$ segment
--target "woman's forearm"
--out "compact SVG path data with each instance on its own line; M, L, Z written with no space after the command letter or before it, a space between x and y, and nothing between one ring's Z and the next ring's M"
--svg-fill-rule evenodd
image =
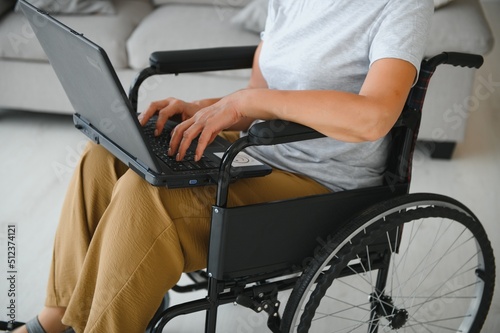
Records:
M359 94L330 90L319 90L285 91L265 89L256 89L241 91L238 108L242 119L281 119L298 123L308 126L328 136L342 141L353 142L374 141L386 135L393 126L400 114L416 74L416 70L410 63L395 59L382 59L373 64Z
M373 141L386 134L398 117L391 116L391 112L385 112L382 105L369 97L337 91L284 91L263 89L244 92L246 96L243 100L242 112L249 125L255 118L267 120L281 119L302 124L312 128L330 137L343 141L352 142Z

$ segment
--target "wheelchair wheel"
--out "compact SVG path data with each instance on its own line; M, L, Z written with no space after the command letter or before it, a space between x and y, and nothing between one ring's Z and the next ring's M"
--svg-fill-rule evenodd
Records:
M465 206L450 198L429 194L411 194L377 205L366 211L352 221L338 233L324 242L304 271L290 297L285 309L281 326L283 332L437 332L479 332L485 320L493 294L495 275L495 266L492 248L482 226L476 218Z

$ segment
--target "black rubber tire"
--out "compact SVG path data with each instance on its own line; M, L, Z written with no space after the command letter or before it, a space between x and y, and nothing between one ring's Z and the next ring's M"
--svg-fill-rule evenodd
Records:
M318 317L325 321L334 317L317 311L322 302L336 302L339 306L342 301L337 298L333 301L325 297L326 293L334 291L332 287L333 281L342 282L339 277L351 261L359 259L364 272L355 276L366 274L368 264L361 259L371 245L395 231L399 233L400 227L404 225L405 231L411 233L410 246L413 241L413 225L420 227L426 222L435 223L435 217L439 219L443 225L449 225L437 241L449 241L445 238L457 227L462 231L446 252L445 257L462 250L461 245L476 248L477 265L470 269L467 262L467 272L457 271L437 289L463 278L474 279L475 283L448 292L439 297L433 296L437 291L429 296L420 296L425 299L415 312L419 312L424 305L430 307L425 315L440 315L439 311L432 311L439 301L452 299L453 302L463 302L467 309L460 319L432 318L425 322L418 320L420 313L412 313L414 306L404 309L395 304L410 297L394 294L406 288L407 284L397 290L385 288L382 293L384 297L388 296L400 313L398 317L404 317L405 311L410 319L395 323L396 312L372 317L374 313L373 303L349 305L347 309L360 312L361 307L369 306L361 310L369 312L369 318L365 315L366 320L358 317L348 319L357 322L350 330L339 327L339 332L378 332L382 331L415 332L434 332L443 327L449 328L450 322L456 320L463 332L480 332L488 312L493 294L495 277L495 266L492 248L483 227L474 215L464 206L451 198L430 194L411 194L379 204L362 213L337 234L328 238L318 250L298 281L286 305L281 326L283 332L309 332L319 333L324 331L318 328L311 329L311 324ZM346 320L348 316L344 309L341 318L325 326L329 328L324 332L334 332L338 321ZM444 266L437 265L444 259L439 259L434 266L421 268L432 270L441 268L444 272L438 271L439 275L447 272ZM393 274L401 265L393 263L388 271ZM408 254L400 249L398 253L392 255L391 262L395 257ZM423 240L432 239L434 234L423 234ZM428 251L428 255L437 251L418 244ZM358 293L355 286L348 287L342 284L347 289L353 289L353 293ZM449 308L454 306L442 307L440 312L445 312ZM463 292L471 293L466 297L459 295ZM352 299L346 296L345 305ZM396 280L393 276L389 278L392 283ZM462 234L469 237L462 241ZM419 288L424 283L420 282L415 288ZM405 264L412 261L405 258ZM396 244L398 248L404 244ZM369 298L369 291L365 296ZM439 250L439 246L433 247Z

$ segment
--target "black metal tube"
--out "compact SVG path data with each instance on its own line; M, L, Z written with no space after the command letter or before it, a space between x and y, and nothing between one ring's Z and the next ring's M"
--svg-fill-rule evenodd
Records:
M480 55L464 53L454 52L444 52L427 60L428 66L433 69L442 64L447 64L455 66L467 67L472 68L480 68L482 65L484 60L482 56Z
M193 301L189 302L180 304L169 308L161 314L161 318L157 321L152 330L153 333L161 333L164 327L169 321L178 316L192 313L204 310L209 310L210 304L207 299L200 299Z
M131 103L132 107L135 112L137 112L138 102L138 96L140 87L143 82L148 78L154 75L158 75L161 74L157 72L157 70L151 67L149 67L144 69L136 75L135 79L132 82L129 91L129 99Z
M228 190L231 179L231 166L234 159L240 151L248 147L254 145L249 142L247 137L242 137L233 143L226 151L222 159L221 164L219 171L218 183L217 187L216 206L224 208L227 206Z

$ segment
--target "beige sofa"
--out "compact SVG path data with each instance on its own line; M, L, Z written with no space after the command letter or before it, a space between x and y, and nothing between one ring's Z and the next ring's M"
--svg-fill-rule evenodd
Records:
M106 50L125 88L129 86L137 72L148 65L149 54L154 51L227 46L254 45L259 42L259 32L265 19L265 0L107 0L112 2L114 13L96 14L69 14L54 15L63 22L99 44ZM0 9L0 43L0 109L28 110L32 111L71 114L72 108L35 37L24 17L12 9L14 0L2 0ZM455 143L463 141L468 112L476 106L478 98L472 90L476 70L441 66L433 78L425 105L420 140L439 143L431 146L436 157L451 157ZM493 40L478 0L455 0L435 11L431 35L426 52L428 56L445 51L455 51L485 54L492 48ZM210 96L219 96L246 86L249 71L240 71L232 73L209 73L150 78L141 88L139 110L150 101L168 96L174 96L190 100ZM487 86L488 77L479 79ZM434 0L440 2L450 0Z

